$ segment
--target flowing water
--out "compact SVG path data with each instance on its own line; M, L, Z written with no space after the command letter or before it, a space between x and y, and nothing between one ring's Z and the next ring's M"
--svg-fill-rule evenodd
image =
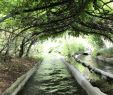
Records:
M66 67L63 63L62 61L63 57L55 54L48 54L44 59L44 60L37 71L36 72L31 78L25 86L18 94L19 95L87 95L86 93L79 85L70 74ZM112 95L112 92L110 90L109 92L105 91L106 89L108 90L106 87L109 87L112 91L111 86L110 87L107 83L107 86L105 87L104 88L106 81L101 81L100 77L98 77L95 73L91 73L88 69L84 67L79 63L78 63L73 60L74 65L87 79L92 80L94 81L95 79L94 86L100 87L103 92L105 92L104 91L108 93L111 92L111 94L107 94L110 95ZM89 55L87 56L80 56L80 59L85 62L91 65L101 69L107 71L111 73L113 72L113 68L110 66L106 64L106 65L102 63L97 63L95 59L94 59ZM96 86L95 84L96 82Z
M25 86L18 94L19 95L87 95L86 93L78 84L73 78L68 71L66 67L61 60L63 58L60 56L52 55L48 55L44 60L37 71Z

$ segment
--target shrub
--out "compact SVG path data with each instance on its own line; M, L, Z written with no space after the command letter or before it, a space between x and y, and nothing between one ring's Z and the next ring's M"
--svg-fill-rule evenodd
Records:
M68 41L70 42L65 42L61 50L61 53L66 56L69 56L75 53L85 52L83 51L85 50L83 45L75 41Z

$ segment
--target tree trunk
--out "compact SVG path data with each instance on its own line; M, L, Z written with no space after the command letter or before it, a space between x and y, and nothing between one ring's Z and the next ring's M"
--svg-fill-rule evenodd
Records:
M34 42L35 41L31 41L31 43L30 43L26 52L26 57L30 56L29 55L30 50Z
M25 38L24 37L20 46L19 57L22 57L23 56L25 47L24 48L25 43L23 42L25 42Z

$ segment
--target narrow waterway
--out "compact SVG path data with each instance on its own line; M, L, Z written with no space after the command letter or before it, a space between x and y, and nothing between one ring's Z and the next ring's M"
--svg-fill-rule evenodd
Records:
M48 55L48 57L47 55L37 71L25 86L18 94L19 95L87 95L86 93L78 84L73 78L68 71L66 67L62 62L62 60L61 62L62 57L57 55Z
M113 74L113 65L110 64L105 62L99 61L94 58L90 55L86 56L87 55L84 55L80 56L80 58L83 62L87 62L86 63L91 65L92 66L96 67L102 70L110 73Z
M101 89L100 90L108 95L113 95L113 81L107 80L105 80L107 79L103 76L98 75L93 72L90 72L87 68L82 65L80 64L82 63L77 63L74 59L74 66L75 64L76 68L80 69L78 70L81 71L82 74L90 81L92 85L97 87ZM102 70L109 73L113 74L113 66L111 66L111 64L104 62L98 61L90 55L85 56L87 55L82 55L80 56L79 57L79 58L81 61L86 63L92 66Z

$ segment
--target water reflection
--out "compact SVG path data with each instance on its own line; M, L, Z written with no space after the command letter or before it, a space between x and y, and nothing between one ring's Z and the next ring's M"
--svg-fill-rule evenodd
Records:
M18 95L87 95L86 93L78 84L73 78L70 74L66 68L66 67L63 63L62 64L61 57L60 58L55 56L49 56L51 57L46 57L44 61L43 62L40 67L35 74L24 88ZM55 57L57 58L54 58Z

